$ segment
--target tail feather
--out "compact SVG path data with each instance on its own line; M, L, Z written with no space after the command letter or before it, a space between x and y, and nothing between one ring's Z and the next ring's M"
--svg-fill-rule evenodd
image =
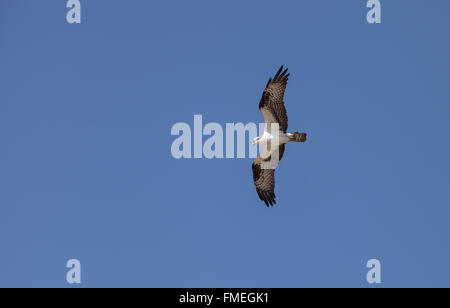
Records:
M307 135L306 133L302 133L296 132L294 133L288 135L288 136L291 142L305 142L307 139Z

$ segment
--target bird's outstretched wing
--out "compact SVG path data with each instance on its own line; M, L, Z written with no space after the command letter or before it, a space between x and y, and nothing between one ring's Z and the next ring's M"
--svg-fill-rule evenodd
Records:
M265 202L267 206L276 204L274 191L275 185L275 169L265 169L261 167L264 162L270 161L271 157L265 159L260 156L253 162L252 166L253 178L257 193L260 199ZM283 156L286 145L283 144L279 146L279 161Z
M288 69L283 70L283 66L282 65L276 74L273 78L270 78L263 93L259 104L259 108L263 115L266 124L274 123L278 123L280 131L285 133L288 127L288 119L283 99L289 75L291 74L287 73Z

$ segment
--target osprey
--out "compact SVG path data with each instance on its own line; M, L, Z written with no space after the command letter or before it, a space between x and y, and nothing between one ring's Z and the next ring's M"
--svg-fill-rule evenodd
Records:
M252 165L253 178L257 193L259 197L267 206L276 204L274 191L275 181L274 173L279 161L283 156L285 149L285 143L290 142L305 142L308 134L299 132L291 133L287 133L288 123L288 119L283 99L289 75L288 69L283 71L283 65L273 78L270 78L263 93L259 104L259 108L264 118L265 126L263 135L254 139L252 144L258 144L262 145L262 149L261 153ZM278 153L274 152L278 150Z

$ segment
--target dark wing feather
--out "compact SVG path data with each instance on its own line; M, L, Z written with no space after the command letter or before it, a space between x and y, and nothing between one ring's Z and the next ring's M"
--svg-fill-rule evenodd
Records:
M275 169L262 169L261 165L263 161L270 161L271 157L265 160L259 157L253 162L252 166L253 178L257 193L260 199L265 202L267 206L276 204L274 191L275 185ZM284 154L285 148L284 144L279 147L279 160L281 160Z
M288 119L283 99L289 75L291 74L287 73L288 69L283 70L283 66L282 65L276 74L273 78L270 78L262 95L260 102L259 107L264 117L266 123L278 123L280 131L286 132L288 125Z
M272 205L276 203L275 198L274 189L275 183L275 179L274 174L275 170L271 169L261 169L261 164L254 162L252 165L253 176L256 189L258 195L261 200L264 201L267 206Z

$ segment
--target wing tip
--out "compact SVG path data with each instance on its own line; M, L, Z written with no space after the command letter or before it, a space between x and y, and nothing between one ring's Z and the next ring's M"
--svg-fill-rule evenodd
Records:
M257 189L257 193L261 201L263 201L266 205L268 207L272 206L273 207L276 203L275 197L276 199L275 193L267 191L262 191Z
M288 73L288 68L284 69L284 65L282 65L278 70L274 77L270 79L266 87L270 85L270 83L275 82L282 82L286 83L288 80L289 75L290 77L290 73Z

